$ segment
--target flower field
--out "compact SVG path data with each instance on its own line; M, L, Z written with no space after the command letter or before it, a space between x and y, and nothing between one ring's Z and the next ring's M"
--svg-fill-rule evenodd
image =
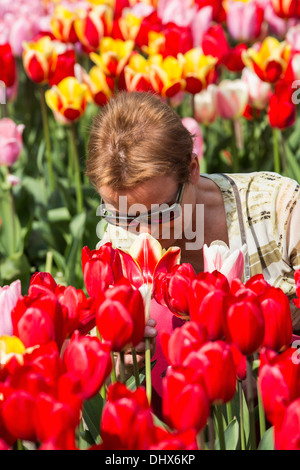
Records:
M182 450L300 450L300 363L297 336L293 336L289 298L258 274L243 284L244 251L231 253L223 247L204 247L205 271L197 274L191 265L180 261L180 248L172 247L166 251L150 236L140 236L128 252L107 243L95 249L106 228L97 211L100 201L84 171L92 119L118 91L155 93L176 111L192 134L202 173L274 171L300 182L299 113L300 77L300 4L295 0L19 0L0 0L0 425L0 450ZM152 357L150 339L143 336L154 302L181 324L171 334L159 331L159 339L167 367L162 375L161 412L156 412L151 384L157 361ZM145 341L145 365L138 369L136 346ZM295 271L296 297L292 302L300 309L300 271ZM134 363L129 373L124 359L129 348Z

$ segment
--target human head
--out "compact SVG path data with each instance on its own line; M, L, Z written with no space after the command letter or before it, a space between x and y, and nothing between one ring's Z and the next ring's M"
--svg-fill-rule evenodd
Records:
M131 93L121 92L109 101L107 105L100 110L93 123L88 146L87 175L105 203L121 214L130 214L132 210L134 215L144 213L151 209L156 205L166 204L171 205L174 201L181 184L185 186L183 198L187 203L193 202L187 190L190 182L194 183L199 176L198 158L193 152L193 137L183 124L178 114L158 97L151 94L135 92ZM189 220L187 216L183 214L181 220L176 221L176 231L174 224L170 224L173 236L168 237L169 227L165 225L167 236L158 233L156 227L150 232L155 238L169 240L161 244L166 246L175 238L175 232L182 231L183 219ZM120 202L124 195L126 200L125 208ZM143 205L142 211L135 206Z
M131 189L146 181L161 175L173 176L177 183L185 183L189 181L190 165L193 147L193 139L188 130L184 127L178 114L158 97L152 94L135 92L121 92L109 101L107 105L100 110L93 123L88 146L87 175L98 192L102 186L108 186L115 191Z

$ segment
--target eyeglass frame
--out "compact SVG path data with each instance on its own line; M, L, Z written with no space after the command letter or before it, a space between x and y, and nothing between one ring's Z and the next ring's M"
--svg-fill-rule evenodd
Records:
M151 223L151 219L157 214L161 214L172 213L176 208L181 206L182 202L185 184L184 183L180 183L177 193L175 202L169 207L165 209L161 210L154 211L150 210L147 214L142 214L138 216L129 215L125 216L120 216L116 215L113 217L108 216L101 213L101 217L105 220L112 225L124 227L125 226L129 226L134 221L143 222L146 220L147 224ZM113 219L117 222L124 221L123 225L118 224L120 223L115 223L108 219ZM158 225L165 223L161 220L155 224ZM170 221L174 220L179 216L170 219ZM105 209L101 208L102 213ZM101 205L105 205L105 203Z

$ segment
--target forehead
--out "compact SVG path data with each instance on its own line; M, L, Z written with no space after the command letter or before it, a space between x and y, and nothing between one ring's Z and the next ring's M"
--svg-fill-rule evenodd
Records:
M161 204L174 202L174 196L178 188L178 184L174 177L175 176L160 176L146 181L138 185L134 188L126 190L115 191L110 186L103 186L99 189L99 193L104 201L104 202L112 205L117 208L119 204L119 197L124 196L126 197L128 205L136 204L138 203L146 205L150 209L152 204Z

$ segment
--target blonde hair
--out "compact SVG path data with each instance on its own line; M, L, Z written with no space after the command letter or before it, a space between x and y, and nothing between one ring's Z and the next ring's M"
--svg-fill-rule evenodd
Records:
M114 190L130 189L143 182L157 176L173 174L179 183L186 183L189 179L191 158L193 147L193 138L189 131L184 127L178 114L159 98L150 93L138 92L120 92L101 109L93 122L88 145L88 156L86 166L86 174L97 190L102 186L109 186Z

